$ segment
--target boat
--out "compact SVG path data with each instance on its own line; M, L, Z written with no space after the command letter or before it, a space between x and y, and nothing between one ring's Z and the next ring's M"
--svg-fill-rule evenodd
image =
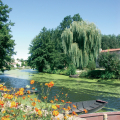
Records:
M65 114L65 109L69 109L68 108L69 105L71 109L68 111L67 110L68 114L72 114L73 110L74 111L78 114L92 113L97 111L103 108L107 103L106 101L98 100L88 100L90 101L86 101L74 102L69 103L71 102L69 102L64 105L60 105L60 109L59 107L61 113L64 114Z

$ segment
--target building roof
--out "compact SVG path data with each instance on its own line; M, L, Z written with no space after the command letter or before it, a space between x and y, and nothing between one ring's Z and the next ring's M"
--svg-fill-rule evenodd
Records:
M100 52L109 52L116 51L120 51L120 48L116 48L118 49L111 49L103 50Z

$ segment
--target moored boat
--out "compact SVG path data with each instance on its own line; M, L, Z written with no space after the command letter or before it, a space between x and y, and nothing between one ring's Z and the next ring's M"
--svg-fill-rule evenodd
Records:
M72 115L73 110L74 111L78 114L92 113L97 111L103 108L107 103L106 101L98 100L92 100L88 101L83 101L77 102L67 103L64 105L60 105L60 112L64 114L65 114L65 112L64 108L67 109L68 109L68 105L71 109L68 111L70 115L71 113Z

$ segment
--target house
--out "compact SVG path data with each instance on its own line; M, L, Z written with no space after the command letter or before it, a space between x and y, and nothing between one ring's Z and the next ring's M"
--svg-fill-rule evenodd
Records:
M20 67L21 65L23 63L18 60L15 60L15 62L11 64L16 68L17 68L17 65L15 64L19 64Z
M105 52L114 53L120 54L120 48L116 48L118 49L113 49L101 50L101 52Z

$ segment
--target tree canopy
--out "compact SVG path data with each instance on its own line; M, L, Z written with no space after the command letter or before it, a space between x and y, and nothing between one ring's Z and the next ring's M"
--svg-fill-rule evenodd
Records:
M102 35L101 43L101 47L103 50L108 49L120 48L120 35L114 36L116 35Z
M78 67L82 68L87 66L89 61L95 61L98 55L101 48L101 34L100 30L96 27L94 23L89 23L84 21L78 22L80 21L74 21L70 26L70 28L64 30L61 36L62 40L63 47L65 54L67 54L69 56L76 67Z
M12 35L10 33L11 31L10 26L12 26L15 24L13 23L12 22L8 20L9 16L8 14L10 13L12 9L7 6L9 5L4 5L2 1L0 0L0 69L3 69L4 67L9 68L9 67L11 60L12 55L16 53L14 51L14 47L15 45L14 40L10 39L12 38Z

